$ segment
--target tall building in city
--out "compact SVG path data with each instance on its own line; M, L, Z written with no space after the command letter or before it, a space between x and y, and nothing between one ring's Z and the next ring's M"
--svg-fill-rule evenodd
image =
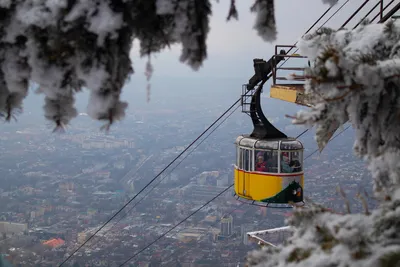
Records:
M224 237L228 237L232 235L233 233L233 217L230 215L223 215L220 222L220 236Z
M241 226L241 235L242 241L244 245L248 245L249 243L249 239L247 235L247 232L251 231L253 227L251 226L253 225L243 224Z

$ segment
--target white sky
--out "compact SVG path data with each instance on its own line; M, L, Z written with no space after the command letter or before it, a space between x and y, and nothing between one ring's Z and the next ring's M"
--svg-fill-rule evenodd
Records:
M195 72L188 66L179 62L180 46L175 46L170 50L166 50L160 54L154 55L152 61L155 71L153 76L155 79L167 76L180 77L233 77L244 76L244 82L253 74L252 59L257 57L267 59L273 55L275 44L293 44L320 16L329 6L322 3L322 0L275 0L278 35L277 41L273 43L264 42L253 29L255 15L249 11L251 4L255 1L236 1L239 14L239 21L232 20L226 23L226 18L230 4L230 0L212 1L213 15L211 21L211 28L208 38L208 58L199 71ZM365 0L350 0L341 11L330 20L326 25L335 28L340 27L353 12L362 4ZM138 53L138 44L136 41L131 54L134 63L135 73L143 78L135 77L144 80L144 66L146 59L140 59ZM377 1L370 1L360 14L348 25L352 27ZM317 27L327 20L346 0L339 0L338 4L321 20Z
M223 95L224 99L232 98L232 102L239 96L242 85L254 74L252 58L263 58L267 60L273 55L275 44L292 45L329 7L320 0L275 0L275 11L278 33L278 40L273 43L264 42L253 29L255 15L249 11L254 0L242 0L236 1L239 14L239 21L233 20L227 23L226 18L230 4L230 0L211 0L213 13L207 42L208 48L208 57L199 71L195 72L187 65L179 61L181 46L177 45L170 50L165 50L159 54L153 55L152 60L154 71L151 83L151 102L146 104L146 78L144 74L147 58L140 59L138 52L139 43L135 42L131 54L135 72L125 86L121 98L129 103L129 109L141 106L155 108L161 100L168 102L171 100L165 96L175 97L179 93L179 99L184 99L199 89L206 88L221 92L217 98ZM325 25L336 29L340 27L347 19L365 0L349 0L342 10ZM351 29L378 1L374 0L369 2L350 24ZM293 107L291 103L270 99L267 104L285 109ZM338 4L315 26L318 27L328 19L346 0L339 0ZM87 91L77 97L80 106L86 106L87 100ZM269 90L264 92L264 95L269 95ZM86 111L82 108L78 108L82 112ZM387 4L390 0L383 1ZM232 92L228 96L226 92ZM205 107L209 103L203 103ZM391 7L398 3L396 1ZM32 101L37 101L35 97Z

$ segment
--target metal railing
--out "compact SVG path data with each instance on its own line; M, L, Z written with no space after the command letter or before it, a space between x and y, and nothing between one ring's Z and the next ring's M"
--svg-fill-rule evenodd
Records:
M273 85L283 85L297 87L302 85L304 83L293 83L295 82L305 82L304 72L305 67L282 67L283 63L279 66L273 63L272 70ZM366 19L369 15L379 7L377 14L372 18L371 22L372 22L379 17L379 21L376 23L382 23L386 21L392 17L400 8L400 2L395 5L396 6L391 6L394 2L399 0L392 0L384 6L383 0L378 0L376 3L367 13L353 28L353 29L357 28L360 24L362 20ZM296 54L291 54L283 55L279 54L280 49L286 48L286 50L296 48L295 45L275 45L275 52L273 56L275 63L278 57L283 57L286 59L284 63L290 58L299 58L306 59L307 57ZM353 20L356 15L362 10L370 0L365 0L351 16L344 22L340 28L345 27L349 22ZM295 75L290 79L286 77L278 75L278 73L281 70L303 71L301 75ZM277 83L277 81L291 81L292 83ZM388 12L384 12L389 8L390 8Z
M272 69L273 85L277 85L277 80L290 81L305 81L304 76L303 74L299 76L292 79L291 79L286 78L288 77L278 76L278 71L281 70L285 70L300 71L304 72L305 67L281 67L285 64L281 64L281 66L278 66L278 64L273 64ZM273 59L274 63L275 63L278 57L290 58L307 59L307 57L296 54L287 54L283 55L278 52L279 51L283 48L287 48L292 49L296 47L293 45L275 45L275 53L273 57ZM293 84L294 86L297 84Z

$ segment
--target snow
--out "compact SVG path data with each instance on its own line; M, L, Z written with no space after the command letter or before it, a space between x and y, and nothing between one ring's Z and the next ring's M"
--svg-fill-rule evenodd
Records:
M255 29L257 33L263 40L268 42L272 42L276 41L277 37L277 32L275 19L275 15L274 0L256 0L254 4L251 8L251 12L256 12L256 16L255 23L253 28ZM323 4L328 4L331 6L335 5L339 0L322 0Z
M0 7L5 8L10 8L12 1L13 0L0 0Z
M325 28L304 37L298 44L301 54L307 56L314 64L304 72L307 79L305 86L306 92L314 96L312 109L297 113L294 122L299 124L316 125L316 138L319 143L326 143L333 128L350 120L355 130L354 152L366 160L374 181L375 194L381 205L369 214L336 214L316 205L308 209L297 208L288 223L295 231L288 243L277 248L269 248L251 253L248 259L250 266L342 267L346 266L387 267L381 263L393 257L388 253L400 251L400 160L400 126L398 122L400 115L400 20L380 24L363 23L355 30L334 30ZM0 0L4 17L0 28L0 114L8 119L21 108L30 83L39 85L38 92L45 95L44 109L46 118L61 128L78 115L74 105L76 93L84 87L91 91L87 112L93 119L106 121L106 130L114 122L123 118L128 104L119 99L125 82L133 72L131 60L129 54L134 37L140 40L141 56L148 56L174 43L182 44L180 60L197 71L207 57L207 41L211 11L211 1L182 0L157 0L155 7L153 1L47 0L30 0L20 1ZM273 0L256 0L251 9L256 15L254 28L263 39L270 42L275 40L277 35L275 21ZM153 69L150 63L146 66L146 76L150 79ZM145 18L138 8L149 10ZM324 0L323 2L332 5L338 1Z
M0 4L4 17L0 26L0 46L9 48L10 57L0 52L0 84L5 86L0 88L0 112L2 117L11 118L14 111L22 108L23 99L27 96L29 82L34 82L41 88L37 91L46 95L45 116L60 126L60 117L65 125L77 115L73 107L75 93L85 88L92 90L88 106L88 113L93 119L104 120L110 123L123 118L127 104L119 100L125 82L133 72L131 60L129 54L134 38L140 40L140 56L148 56L178 42L183 46L179 60L188 65L194 70L198 70L207 58L207 41L212 8L210 0L202 1L191 0L121 1L81 0L72 1L64 0L28 0L22 1L0 0ZM277 34L274 13L274 0L256 0L250 9L256 16L254 28L263 39L270 42L276 40ZM146 76L150 80L153 68L147 65ZM235 2L231 1L230 12L236 11ZM332 5L335 1L323 1ZM148 84L148 97L150 94L150 84ZM145 9L146 15L142 16Z
M248 256L248 262L250 266L263 267L277 266L316 267L339 267L352 266L361 267L386 266L381 264L380 259L390 251L395 251L398 253L400 249L400 245L398 241L399 235L400 226L395 224L390 225L389 222L394 222L400 217L400 206L393 202L383 204L381 209L375 210L370 215L362 214L349 214L341 215L333 213L315 204L309 209L296 208L294 215L288 220L288 224L294 227L294 232L286 244L281 245L276 248L265 247L262 250L250 252ZM397 242L390 242L389 240L397 241ZM396 194L400 193L399 189ZM378 245L384 243L384 245Z
M54 122L59 127L63 127L78 114L74 107L75 93L85 87L92 91L88 107L88 112L94 119L105 120L110 123L123 118L127 104L119 100L122 88L126 79L133 72L129 54L132 43L130 37L120 41L120 31L125 27L126 34L132 34L131 30L126 31L126 26L123 22L122 12L117 12L113 4L109 1L87 0L77 0L70 7L67 0L27 0L11 5L9 1L0 0L1 7L10 9L5 14L4 22L0 27L0 32L5 32L0 37L0 44L3 48L0 58L0 83L5 85L1 90L0 112L10 119L15 110L22 108L22 101L27 96L29 82L40 85L37 92L45 94L45 102L44 109L46 118Z
M309 35L299 41L300 54L310 57L315 61L315 67L306 71L307 75L311 77L319 77L320 83L308 83L305 87L306 92L321 96L316 101L326 106L322 108L314 107L312 111L299 113L295 122L299 123L316 124L320 126L324 125L328 119L337 118L343 124L348 117L356 129L355 152L361 156L367 156L370 161L378 160L377 156L383 153L391 153L387 150L396 142L397 134L393 134L393 130L397 128L390 103L397 103L400 99L394 92L398 87L389 90L388 85L389 80L396 86L400 72L400 59L397 54L400 34L400 21L394 21L384 24L376 24L364 25L353 31L342 30L337 32L329 32ZM398 169L393 162L388 168ZM395 184L398 179L393 176L391 179ZM383 119L377 119L377 114L381 115ZM347 36L347 40L343 41L343 36ZM387 27L392 27L390 33ZM320 75L325 72L326 77ZM377 185L382 183L376 181ZM325 119L321 119L322 114Z
M323 0L321 1L325 4L329 4L330 6L334 6L337 2L338 4L338 0Z
M313 106L310 110L298 112L295 117L294 123L317 126L316 135L317 140L326 142L328 135L334 124L342 124L349 120L355 130L354 152L366 160L374 182L375 198L380 201L380 206L371 212L367 210L362 214L336 214L315 204L306 209L297 208L292 217L286 222L293 230L293 235L287 243L274 249L268 248L249 253L248 258L249 266L267 267L271 266L304 267L343 267L347 266L364 267L379 267L398 266L398 256L400 252L400 142L399 108L400 104L400 20L379 24L364 24L356 30L346 30L334 31L326 28L306 36L298 43L299 52L313 61L312 67L305 70L306 80L305 91L313 96Z
M122 18L122 14L117 14L110 9L109 5L105 2L101 2L98 6L98 10L95 15L91 16L88 22L89 24L88 30L98 35L98 39L97 42L98 46L103 46L105 37L110 34L112 39L117 37L117 33L116 31L122 27L123 22Z
M92 14L95 12L95 8L94 1L92 0L78 0L77 2L72 8L69 13L65 16L64 21L69 22L75 21L76 20L81 17L84 17L86 13L88 14Z
M21 3L21 8L17 9L17 13L16 19L26 26L33 25L37 26L41 28L45 28L51 25L55 26L57 21L57 17L59 16L61 9L65 8L67 4L67 0L59 0L61 1L53 0L44 0L40 1L34 0L28 0Z
M162 15L173 14L175 9L175 6L177 1L175 0L157 0L156 3L156 12L158 15Z
M256 29L257 33L264 41L271 42L275 41L277 37L277 33L275 21L274 6L274 0L257 0L251 9L252 12L256 12L256 19L254 29Z

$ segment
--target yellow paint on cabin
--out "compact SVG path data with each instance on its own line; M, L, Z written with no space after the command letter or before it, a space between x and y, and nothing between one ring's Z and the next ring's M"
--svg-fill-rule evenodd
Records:
M283 190L282 185L282 177L255 173L256 172L244 172L243 170L239 170L235 168L234 171L234 189L237 196L248 199L258 201L275 196L277 194ZM304 187L304 175L300 173L301 177L300 184L303 189Z
M259 201L274 196L282 190L282 179L277 176L273 176L265 175L254 173L249 173L236 169L235 168L234 173L235 183L234 181L235 188L235 192L238 196L249 199Z

